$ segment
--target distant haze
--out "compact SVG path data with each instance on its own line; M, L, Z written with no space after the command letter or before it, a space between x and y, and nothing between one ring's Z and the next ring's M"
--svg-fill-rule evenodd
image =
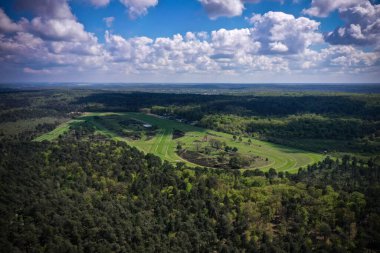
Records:
M94 89L114 91L131 91L148 92L181 93L215 94L230 93L269 92L269 91L288 92L306 92L310 91L317 92L338 92L361 93L380 93L380 83L374 84L316 84L257 84L227 83L169 83L165 84L149 83L10 83L8 84L0 84L0 91L25 90L58 89Z

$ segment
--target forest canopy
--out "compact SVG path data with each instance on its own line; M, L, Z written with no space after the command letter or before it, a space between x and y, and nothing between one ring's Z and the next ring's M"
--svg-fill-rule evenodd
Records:
M297 94L211 95L117 92L86 90L45 90L0 93L0 252L368 252L380 250L380 233L379 100L377 95L349 95ZM248 140L262 140L285 144L326 153L326 158L318 163L300 168L294 173L274 170L244 169L244 157L235 154L238 149L211 138L206 143L221 152L228 152L232 157L225 167L217 169L189 166L182 162L170 163L149 152L145 153L122 141L98 133L95 125L85 121L73 126L50 141L34 141L40 136L90 111L97 112L138 112L162 117L231 134L235 146ZM121 124L133 126L147 136L159 130L154 127L146 129L131 119ZM180 150L185 147L179 143L173 148ZM176 138L185 134L177 129ZM103 123L115 128L111 121ZM113 118L109 116L95 122Z

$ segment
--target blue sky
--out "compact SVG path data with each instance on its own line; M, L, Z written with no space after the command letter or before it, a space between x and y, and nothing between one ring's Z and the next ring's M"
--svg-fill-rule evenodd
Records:
M247 19L254 13L263 14L271 10L276 11L283 11L298 16L303 9L306 8L306 4L292 5L294 4L282 4L278 2L264 2L256 4L247 4L242 16L231 17L222 17L215 20L209 19L206 13L198 1L186 0L162 0L156 7L149 10L149 15L139 18L133 20L129 19L123 6L120 2L116 1L111 2L108 8L101 8L93 9L90 13L88 4L82 2L72 3L73 11L77 16L81 22L85 24L89 31L96 33L101 38L106 28L102 22L102 18L108 16L115 16L116 18L114 23L113 30L126 37L140 36L157 37L167 37L179 33L184 34L189 31L195 32L204 31L211 31L223 28L227 29L244 28L248 26ZM331 15L335 17L325 21L321 27L327 31L334 29L336 24L342 23L337 15Z
M380 42L380 4L366 0L219 0L33 0L0 0L0 82L26 82L30 81L59 82L241 82L249 83L298 82L379 82Z

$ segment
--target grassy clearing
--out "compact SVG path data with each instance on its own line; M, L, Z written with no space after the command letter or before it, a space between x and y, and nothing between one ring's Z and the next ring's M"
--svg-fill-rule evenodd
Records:
M56 128L52 131L36 138L33 140L38 141L42 141L46 140L47 141L51 141L55 139L69 131L69 127L76 122L79 122L79 120L71 120L61 124Z
M251 139L252 143L249 144L247 137L240 141L235 141L232 135L205 129L185 124L178 122L140 113L87 113L79 118L62 124L54 130L35 139L36 141L53 140L68 131L70 126L85 120L90 123L96 128L96 132L117 140L125 141L129 144L138 148L146 153L153 153L161 158L173 163L184 162L188 165L192 166L196 165L186 160L177 155L176 150L177 143L180 142L188 148L192 147L196 141L199 141L206 136L210 136L214 139L220 140L230 146L237 147L240 153L246 155L257 156L268 160L265 165L258 167L266 171L270 168L274 168L279 171L285 171L294 172L299 168L322 160L324 156L320 154L287 147L267 142ZM123 127L110 117L109 120L114 121L105 124L95 118L104 116L117 115L119 119L132 120L158 127L157 133L153 137L149 138L144 137L136 140L124 137L118 133L123 132ZM177 139L172 138L174 128L185 133L185 135Z

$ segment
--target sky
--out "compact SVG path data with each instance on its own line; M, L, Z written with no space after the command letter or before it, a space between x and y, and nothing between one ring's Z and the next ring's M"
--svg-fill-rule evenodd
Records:
M110 83L114 82L131 83L324 83L380 83L380 4L378 0L0 0L0 82L63 82Z

